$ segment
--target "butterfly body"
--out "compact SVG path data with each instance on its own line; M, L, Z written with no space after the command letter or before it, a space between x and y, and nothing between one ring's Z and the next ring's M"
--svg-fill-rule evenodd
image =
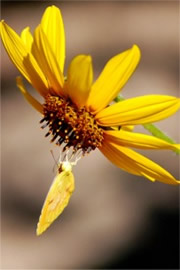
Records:
M67 205L74 189L74 177L72 173L72 165L69 161L65 161L58 165L58 171L50 188L45 200L41 213L37 227L37 235L39 235L43 233L53 222L63 211L64 209Z
M71 172L72 170L72 165L74 164L67 161L65 161L61 163L58 165L58 172L61 173L63 171Z

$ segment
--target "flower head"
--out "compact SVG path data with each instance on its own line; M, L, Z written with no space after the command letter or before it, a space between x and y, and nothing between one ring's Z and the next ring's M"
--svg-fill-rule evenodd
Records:
M93 84L93 69L91 56L87 55L78 55L70 62L66 78L63 74L65 57L65 39L63 22L60 11L56 6L50 6L46 10L40 23L35 30L32 36L29 27L25 28L20 35L16 34L12 28L2 21L0 27L1 38L9 56L15 65L32 86L33 86L45 100L42 104L28 93L23 84L21 77L17 77L17 84L22 93L29 103L43 115L41 122L43 128L48 127L47 137L51 134L51 140L61 147L66 156L71 150L71 155L82 156L97 148L111 161L116 165L124 170L136 175L143 176L152 181L158 180L165 183L172 184L180 183L169 173L157 164L131 149L131 147L139 149L180 149L179 145L168 143L160 139L147 135L131 132L130 130L132 126L154 122L161 120L175 113L180 108L180 99L172 96L154 95L143 96L129 99L109 106L135 70L140 58L140 51L137 45L133 45L133 47L124 52L117 55L108 61L98 79Z

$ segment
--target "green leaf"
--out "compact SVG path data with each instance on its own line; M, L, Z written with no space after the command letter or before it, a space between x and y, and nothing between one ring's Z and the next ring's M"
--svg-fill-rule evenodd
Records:
M143 127L154 136L163 140L167 142L172 144L176 144L176 142L171 138L164 133L158 128L153 124L144 124ZM125 99L122 95L118 95L114 100L115 102L119 102L125 100ZM177 154L180 154L180 150L175 150L173 151Z

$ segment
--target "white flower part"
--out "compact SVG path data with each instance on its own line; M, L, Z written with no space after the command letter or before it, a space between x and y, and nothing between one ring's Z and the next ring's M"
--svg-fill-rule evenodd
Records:
M72 166L75 166L80 159L81 159L82 155L82 151L80 150L76 152L69 151L71 150L69 148L67 151L63 153L64 152L60 152L59 161L57 163L58 169L59 167L59 172L62 171L71 172L72 170Z

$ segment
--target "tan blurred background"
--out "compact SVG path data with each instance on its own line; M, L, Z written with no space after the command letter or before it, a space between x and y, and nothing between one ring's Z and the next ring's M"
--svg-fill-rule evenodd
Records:
M10 61L3 47L1 51L2 111L2 211L1 215L2 269L23 269L118 268L145 268L151 269L158 268L169 269L178 268L179 231L178 206L179 195L177 187L154 183L142 178L131 175L118 169L102 156L98 150L81 160L74 169L76 188L69 205L61 216L50 228L46 233L39 237L35 235L36 225L44 199L54 176L53 170L54 162L50 153L51 148L58 157L58 149L49 143L48 139L43 137L46 131L41 131L39 123L41 116L26 103L16 87L15 78L19 73ZM179 96L179 73L178 66L179 48L178 1L108 1L90 2L66 1L62 2L46 1L18 2L2 1L1 6L2 18L19 33L25 26L30 26L32 31L39 22L44 11L48 5L55 4L61 9L64 21L66 36L66 71L72 57L78 54L91 54L93 59L95 79L109 58L129 48L135 43L141 48L142 58L138 69L124 88L123 93L124 97L132 97L149 94L162 94ZM170 171L178 179L178 156L169 151L142 151L149 157L156 161ZM178 141L178 116L176 115L158 124L166 133ZM139 130L145 132L141 126Z

